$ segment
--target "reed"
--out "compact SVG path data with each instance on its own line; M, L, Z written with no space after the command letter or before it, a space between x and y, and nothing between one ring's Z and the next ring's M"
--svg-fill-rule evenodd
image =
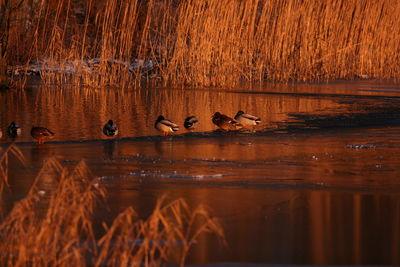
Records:
M38 266L65 266L70 265L85 266L85 256L95 248L95 240L92 223L92 215L97 196L104 196L104 189L95 187L93 182L87 179L87 168L82 161L70 172L55 159L48 159L35 180L26 197L15 204L13 208L0 224L0 232L4 241L0 244L0 250L2 254L1 263L5 266L23 266L27 265ZM43 191L40 186L42 179L52 179L56 186L54 192ZM46 206L45 211L41 212L40 206ZM45 198L43 194L50 194Z
M74 68L74 74L58 73L43 71L44 80L51 77L54 82L70 82L95 86L139 86L142 81L162 82L163 86L234 86L243 81L310 81L363 78L399 78L400 38L400 2L396 0L334 0L320 1L286 0L278 1L256 0L191 0L187 1L171 0L128 1L124 0L85 1L80 8L85 10L82 22L76 20L76 1L66 0L56 2L42 1L36 13L36 28L34 36L35 55L30 58L47 59L46 66L62 65L63 69ZM90 65L85 59L98 58L99 62L96 71L88 71ZM155 63L151 69L145 67L145 62ZM136 65L128 66L136 60Z
M189 84L208 85L212 86L237 84L241 80L276 80L280 81L299 80L320 80L344 78L354 78L361 74L370 77L379 77L386 78L398 76L399 69L392 59L398 58L399 44L392 41L399 40L399 31L394 32L389 30L392 26L399 30L400 25L396 22L399 18L400 3L394 1L345 1L341 0L319 1L302 1L298 0L270 1L251 0L247 1L209 1L194 0L183 2L179 13L176 46L169 68L170 81L185 81ZM387 54L390 49L394 54Z
M110 226L104 224L104 234L94 233L94 215L97 203L105 199L106 195L105 189L101 187L96 179L91 178L90 172L83 160L71 169L64 166L55 158L46 159L43 167L30 188L25 198L15 203L11 210L3 216L0 222L0 254L0 265L6 266L158 266L163 262L172 260L171 253L181 255L176 261L182 265L191 245L196 242L200 234L206 232L214 233L223 240L223 232L217 220L211 217L207 211L202 207L191 210L182 198L168 203L164 196L159 199L154 210L147 220L140 220L134 210L130 207L116 217ZM15 153L19 159L23 159L18 147L12 146L7 153ZM5 153L0 158L3 162Z
M12 155L18 159L21 163L25 165L26 163L25 158L22 153L20 149L14 144L12 144L6 148L0 156L0 199L2 199L4 190L9 187L9 175L8 171L9 161L10 156Z
M152 213L147 220L134 223L137 216L132 208L128 208L117 217L107 232L99 242L102 248L97 259L96 266L98 266L105 262L114 266L138 266L143 263L146 266L157 266L169 259L171 252L179 256L178 261L182 267L191 246L196 243L199 235L206 232L215 234L224 241L224 235L221 227L218 223L215 218L210 217L209 213L201 206L192 211L183 199L176 200L169 203L165 203L165 197L161 197ZM135 239L135 243L131 242ZM179 250L175 249L179 246Z

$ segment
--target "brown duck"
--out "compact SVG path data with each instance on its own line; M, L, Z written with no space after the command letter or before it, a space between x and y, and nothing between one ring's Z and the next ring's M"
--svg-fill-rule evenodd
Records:
M221 112L216 112L212 117L212 122L221 129L225 131L233 131L242 128L242 125L238 123L238 122L226 115L219 113Z
M38 144L44 144L44 142L50 139L54 138L54 133L48 129L44 127L32 127L31 132L31 136L35 139L36 139Z

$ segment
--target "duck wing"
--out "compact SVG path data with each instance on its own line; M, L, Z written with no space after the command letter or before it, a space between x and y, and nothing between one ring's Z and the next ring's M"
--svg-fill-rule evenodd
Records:
M54 136L54 133L48 129L46 127L45 130L40 133L44 136Z
M175 131L178 131L179 130L179 126L171 121L166 119L162 120L158 123L160 123L171 128Z
M227 123L234 125L239 125L239 123L237 121L232 118L229 118L231 117L225 115L221 115L221 121Z
M252 120L259 123L260 121L261 123L261 119L258 117L248 114L243 114L242 117L247 119Z
M31 135L48 136L54 136L55 134L51 131L49 129L42 127L33 127L31 130Z

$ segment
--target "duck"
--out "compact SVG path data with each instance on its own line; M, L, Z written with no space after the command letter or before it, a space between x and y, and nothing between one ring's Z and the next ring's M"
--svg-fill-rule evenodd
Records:
M106 136L111 137L116 136L118 133L118 129L116 123L115 123L111 120L110 120L104 125L103 130L103 132Z
M38 144L44 144L45 141L50 139L54 138L55 134L50 130L44 127L34 126L31 130L31 136L35 139L37 139Z
M173 122L167 119L165 119L161 114L157 119L154 126L158 131L162 132L163 136L168 136L169 134L179 130L179 126Z
M198 123L199 123L197 118L194 116L190 116L186 118L184 122L184 127L188 130L190 131L195 129L197 127Z
M221 129L225 131L233 131L242 128L242 125L233 119L226 115L219 112L216 112L212 117L212 122Z
M248 114L247 114L241 110L239 110L235 116L234 119L242 125L243 125L244 128L251 128L261 123L261 119L258 117Z
M7 128L7 135L11 138L15 138L20 135L21 135L21 127L18 125L13 121L14 122L11 122L9 126Z

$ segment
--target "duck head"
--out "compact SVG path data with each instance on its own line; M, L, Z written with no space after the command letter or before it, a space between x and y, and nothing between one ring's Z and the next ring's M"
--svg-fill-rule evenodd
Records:
M213 116L211 117L213 118L217 118L221 116L221 113L219 112L215 112Z
M163 117L165 116L159 115L156 121L157 122L159 122L166 119Z
M235 117L238 116L240 116L244 114L245 113L241 110L239 110L236 115Z

